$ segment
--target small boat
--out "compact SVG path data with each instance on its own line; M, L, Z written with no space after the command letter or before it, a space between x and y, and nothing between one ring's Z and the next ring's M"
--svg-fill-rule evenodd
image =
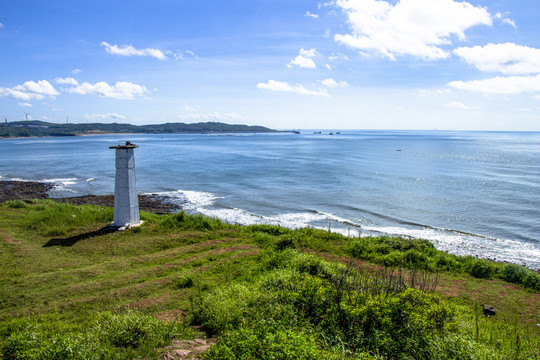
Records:
M293 130L292 132L295 134L300 134L300 130Z

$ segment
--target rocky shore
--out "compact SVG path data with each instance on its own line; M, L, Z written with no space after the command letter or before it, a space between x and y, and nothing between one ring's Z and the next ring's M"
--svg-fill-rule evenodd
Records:
M0 181L0 203L11 200L45 199L50 198L48 193L55 185L45 182L21 181L9 181ZM179 205L168 202L166 198L156 195L139 195L139 206L140 210L159 214L173 213L182 209ZM51 198L52 200L60 202L66 202L75 205L90 204L110 207L114 206L114 195L85 195L84 196L57 198Z

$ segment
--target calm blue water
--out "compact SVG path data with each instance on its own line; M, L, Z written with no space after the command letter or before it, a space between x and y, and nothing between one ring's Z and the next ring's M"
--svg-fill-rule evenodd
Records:
M347 131L337 135L305 133L298 135L288 133L236 135L112 135L58 138L0 139L0 177L6 179L50 180L57 185L53 196L112 193L114 188L114 152L107 147L129 140L141 146L135 150L138 191L148 193L161 193L179 201L188 201L188 209L239 224L270 223L291 227L313 226L353 235L393 234L430 239L438 248L459 254L469 254L523 264L540 270L540 133L382 131Z

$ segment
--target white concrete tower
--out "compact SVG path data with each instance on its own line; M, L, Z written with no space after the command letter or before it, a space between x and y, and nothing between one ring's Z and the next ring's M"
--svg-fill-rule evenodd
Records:
M138 198L135 177L135 165L133 149L139 146L128 141L125 145L110 146L110 149L116 149L116 170L114 200L114 219L112 225L122 227L131 227L140 225Z

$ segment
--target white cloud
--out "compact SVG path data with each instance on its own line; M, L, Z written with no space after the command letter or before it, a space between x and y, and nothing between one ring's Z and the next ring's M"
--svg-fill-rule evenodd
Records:
M199 122L214 121L231 121L242 120L245 118L239 114L234 112L230 113L226 113L224 114L216 112L207 113L201 112L191 112L187 114L182 114L178 115L178 118L184 121L195 121Z
M24 107L33 107L33 105L29 103L25 102L23 103L19 103L19 106Z
M473 65L482 71L497 72L505 74L531 74L540 72L540 49L518 45L513 43L495 44L491 43L484 46L464 47L459 47L452 52L460 57L468 63Z
M71 77L65 78L61 78L59 77L55 79L55 82L58 84L76 85L79 85L78 81L75 79Z
M312 49L306 50L302 48L299 50L299 54L303 56L310 57L314 57L318 55L317 51L314 49Z
M487 10L481 7L476 7L467 2L457 2L453 0L400 0L394 5L386 1L372 0L336 0L335 5L340 8L347 14L352 34L338 34L333 37L335 41L356 49L375 52L394 60L396 55L410 55L430 60L446 58L451 54L440 47L444 45L450 45L452 36L456 36L462 41L466 40L465 31L469 28L476 25L492 25L492 20Z
M318 55L318 54L315 49L312 49L306 50L302 48L299 51L299 55L288 64L286 65L289 67L293 67L291 66L295 65L301 68L312 68L312 69L316 68L316 64L315 63L311 58L312 58Z
M126 116L115 113L110 113L100 114L94 113L96 114L85 114L84 113L83 118L90 121L109 120L124 120L128 118Z
M437 89L418 89L417 91L419 96L423 96L440 95L446 94L450 92L450 90L446 88L441 88Z
M164 53L160 50L151 48L141 49L136 49L131 45L125 45L121 47L117 45L111 45L107 42L103 41L100 45L104 47L108 53L115 55L126 56L148 56L156 58L161 60L165 60L167 58Z
M349 60L348 56L342 53L338 52L334 52L329 56L329 60L331 61L340 60Z
M503 23L511 26L515 28L517 28L517 26L513 20L505 18L504 20L503 18Z
M106 97L120 99L133 99L137 97L145 95L148 91L146 87L144 86L129 82L116 82L116 84L112 86L104 82L100 82L92 84L85 82L77 86L66 89L65 92L83 95L97 95L102 97Z
M0 22L0 28L4 27L4 24Z
M447 84L449 86L460 90L464 90L478 92L493 94L514 94L530 92L540 92L540 74L535 76L521 76L499 77L481 80L465 81L453 81Z
M504 24L509 25L515 28L517 28L517 27L516 23L512 20L504 16L499 12L497 12L494 17L499 20Z
M452 108L462 109L467 110L472 108L458 101L451 101L447 103L446 102L445 107Z
M173 57L176 60L183 60L187 57L197 58L197 57L194 52L187 50L178 50L175 52L171 51L167 51L166 54Z
M311 13L310 11L305 11L307 12L303 15L306 17L318 18L319 16L319 15Z
M315 91L306 89L303 85L295 85L293 86L286 82L282 82L273 80L270 80L266 83L258 83L257 88L265 90L287 92L291 92L303 95L309 95L328 96L327 90L321 89Z
M349 85L347 82L343 81L341 81L339 82L331 78L328 78L323 80L322 79L321 83L329 88L348 87Z
M83 71L79 69L74 69L70 72L75 75L80 73Z
M312 59L307 58L303 55L299 55L294 59L286 66L291 67L295 65L301 68L312 68L312 69L316 68L316 64L315 63Z
M54 97L59 94L54 87L46 80L39 80L38 82L28 81L21 85L18 85L12 88L6 88L0 87L0 96L6 96L11 98L25 101L29 101L35 99L41 100L45 98L45 96Z

